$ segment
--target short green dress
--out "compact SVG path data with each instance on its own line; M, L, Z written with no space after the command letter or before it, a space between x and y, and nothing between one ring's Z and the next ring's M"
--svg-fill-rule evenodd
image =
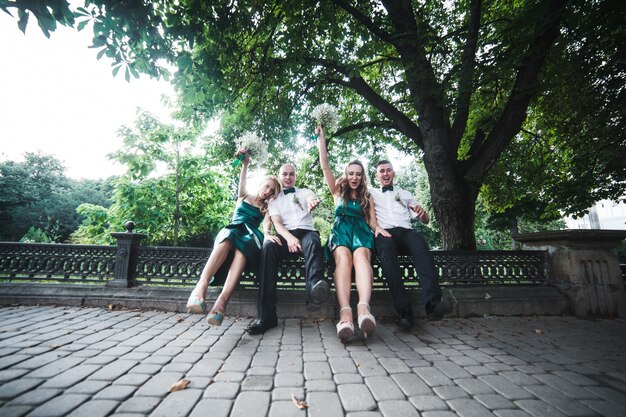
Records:
M334 221L330 236L327 245L330 252L334 251L337 246L344 246L353 251L360 247L364 247L374 250L374 235L365 219L359 202L355 200L351 200L344 204L341 199L335 209L334 216Z
M215 239L215 244L218 244L229 238L235 247L246 257L246 265L245 269L247 272L256 273L258 268L263 240L263 235L259 228L260 223L264 220L264 216L259 209L243 200L235 208L231 223L223 228L217 235ZM234 257L234 250L229 255L211 281L209 285L223 285L226 279L231 264Z

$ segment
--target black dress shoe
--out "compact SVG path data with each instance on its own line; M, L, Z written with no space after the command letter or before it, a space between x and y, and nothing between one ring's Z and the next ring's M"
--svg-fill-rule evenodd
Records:
M438 321L442 319L444 315L451 313L453 309L453 303L451 299L447 296L442 296L439 301L435 301L431 300L429 303L429 307L427 311L427 321Z
M268 330L272 328L277 327L277 320L275 317L273 320L259 319L251 324L244 330L251 335L263 334Z
M413 327L414 321L412 315L404 315L397 321L397 325L404 330L409 330Z
M326 280L322 279L317 282L311 286L309 294L307 298L307 309L312 311L319 310L324 302L328 299L330 287Z

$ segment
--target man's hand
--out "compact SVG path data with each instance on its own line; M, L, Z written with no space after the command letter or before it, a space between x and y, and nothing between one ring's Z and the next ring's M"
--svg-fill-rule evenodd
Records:
M288 237L290 238L286 238L290 254L291 253L296 253L301 251L301 244L300 240L292 236Z
M282 246L282 243L279 237L277 236L266 234L264 237L265 240L274 242L280 246Z
M377 237L380 235L384 236L385 237L392 237L391 234L384 229L380 226L377 226L374 232L376 238Z
M412 211L416 213L417 216L422 223L427 224L429 221L429 216L427 212L426 212L424 208L417 204L412 206L410 204L409 207Z
M321 201L319 198L316 197L310 198L307 203L307 209L308 213L310 213L319 205Z

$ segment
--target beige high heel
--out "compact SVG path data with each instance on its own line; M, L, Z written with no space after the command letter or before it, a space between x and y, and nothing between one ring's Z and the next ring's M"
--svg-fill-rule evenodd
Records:
M339 321L336 326L337 330L337 335L342 343L346 343L354 334L354 325L352 321ZM341 308L339 313L348 310L352 312L351 306Z
M190 295L186 305L187 312L193 314L203 314L206 309L206 301L199 298L196 292L195 287Z
M374 317L370 312L370 307L368 303L360 302L356 305L363 305L367 306L368 312L358 316L358 325L361 330L366 338L374 333L376 326L376 321Z

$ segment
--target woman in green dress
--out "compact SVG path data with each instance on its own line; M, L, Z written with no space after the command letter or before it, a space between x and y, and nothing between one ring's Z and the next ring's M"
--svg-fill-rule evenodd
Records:
M337 180L329 168L327 149L323 129L320 125L316 130L318 138L320 161L325 180L335 201L334 221L328 246L332 253L335 264L334 279L335 290L340 310L340 317L337 326L337 334L341 341L345 342L354 335L353 313L350 304L350 293L353 267L355 272L355 279L358 296L357 312L358 316L358 325L365 337L370 336L375 331L376 321L369 309L373 279L373 272L371 264L371 255L374 248L374 237L380 235L391 236L378 225L375 214L373 197L369 193L363 164L356 160L350 162L346 167L342 176Z
M242 161L242 166L238 191L238 201L231 223L221 230L215 238L214 247L198 281L187 302L187 308L189 313L203 313L206 308L206 294L209 284L223 286L221 293L217 298L207 317L208 323L217 326L221 325L228 302L240 279L245 268L254 272L258 265L260 252L263 242L263 235L258 227L262 221L269 221L267 214L268 202L281 192L281 186L276 177L266 177L260 185L256 196L251 195L246 192L246 177L249 158L245 157ZM275 237L268 236L268 240Z

